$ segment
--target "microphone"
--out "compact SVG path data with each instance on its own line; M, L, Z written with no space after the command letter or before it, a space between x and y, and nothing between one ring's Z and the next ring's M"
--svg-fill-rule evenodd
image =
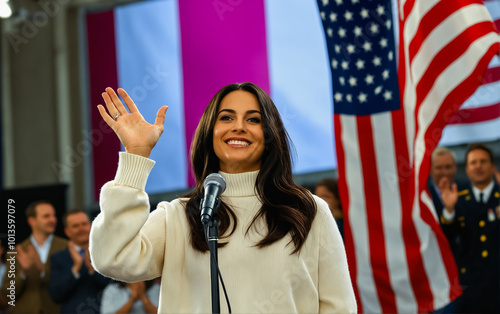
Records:
M201 210L201 222L204 224L208 223L212 217L213 213L215 213L220 203L219 196L225 191L226 185L225 179L221 175L217 173L213 173L208 175L204 181L204 197L200 204Z

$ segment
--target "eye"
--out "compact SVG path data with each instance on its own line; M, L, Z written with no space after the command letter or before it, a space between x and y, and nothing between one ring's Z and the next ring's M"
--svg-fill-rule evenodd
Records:
M231 120L232 118L231 116L227 115L221 115L219 119L219 120L224 121Z
M261 122L260 118L256 117L251 117L253 118L249 118L248 121L252 123L259 123Z

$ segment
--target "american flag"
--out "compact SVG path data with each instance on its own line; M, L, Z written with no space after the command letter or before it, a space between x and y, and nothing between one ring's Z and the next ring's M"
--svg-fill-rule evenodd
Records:
M488 64L499 48L499 37L488 13L481 1L433 0L401 0L398 6L393 8L390 1L346 0L317 0L324 28L331 63L334 104L334 121L339 171L339 189L344 212L346 249L352 278L361 312L373 313L428 312L441 308L461 293L455 264L447 242L441 231L425 184L429 173L430 154L440 140L443 128L463 102L470 97L479 85ZM393 14L399 15L399 23L393 23ZM395 35L399 31L397 54Z
M452 117L443 131L440 145L452 145L475 142L489 142L500 138L500 57L497 55L492 59L484 76L483 82L476 91L460 108ZM484 4L491 15L498 31L500 29L500 0L483 0Z

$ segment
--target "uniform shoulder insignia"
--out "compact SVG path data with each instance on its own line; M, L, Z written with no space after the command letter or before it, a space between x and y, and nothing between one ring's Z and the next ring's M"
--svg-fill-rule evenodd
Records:
M498 191L494 193L494 197L496 198L500 198L500 194Z
M466 190L458 191L458 196L461 196L469 194L469 190L468 189L464 189Z

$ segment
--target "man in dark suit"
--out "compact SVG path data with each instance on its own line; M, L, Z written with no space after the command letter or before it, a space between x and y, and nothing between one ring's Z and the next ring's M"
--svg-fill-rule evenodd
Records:
M66 249L56 253L51 256L51 271L52 275L49 285L49 291L50 295L55 302L62 304L61 313L98 313L100 308L100 303L101 293L110 280L95 271L90 261L90 257L88 247L91 224L86 213L80 210L72 210L67 212L63 218L63 222L65 227L65 234L69 237L70 241Z
M57 222L54 206L48 201L42 200L31 203L27 208L26 213L27 220L32 230L32 235L15 247L17 251L15 269L15 306L9 306L9 312L14 313L58 313L60 310L60 306L52 301L48 293L48 286L50 275L50 262L49 255L67 247L67 240L53 235ZM11 283L12 277L4 280L2 291L2 297L6 296L9 287Z
M451 185L443 180L439 183L445 208L442 213L443 221L443 231L450 237L459 237L461 245L455 257L460 275L460 280L463 290L463 295L456 300L455 309L457 313L500 313L499 297L500 289L499 275L500 227L500 192L498 183L493 179L496 168L494 164L492 151L483 144L472 144L466 154L466 173L470 180L470 185L466 189L458 191L456 184Z

